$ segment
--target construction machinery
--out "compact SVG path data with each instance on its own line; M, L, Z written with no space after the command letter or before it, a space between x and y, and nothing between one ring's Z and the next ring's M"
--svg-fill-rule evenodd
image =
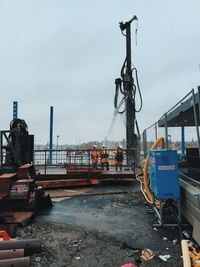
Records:
M34 142L34 136L29 134L28 129L28 127L25 121L21 119L18 118L11 121L9 130L2 130L0 133L0 156L1 160L0 164L3 173L3 169L15 169L24 164L33 162Z
M139 136L140 136L138 124L136 118L136 112L140 112L142 108L142 98L139 85L137 73L137 69L133 66L131 56L131 23L138 20L137 16L134 16L132 19L124 23L125 22L119 22L121 32L126 38L126 56L123 64L121 70L121 78L115 79L115 84L116 88L115 89L114 106L117 112L117 113L121 114L125 113L126 123L126 144L128 163L134 168L136 163L138 166L139 156L139 143L140 141ZM136 92L138 88L138 90L141 102L140 108L137 111L135 102ZM122 97L120 103L118 103L119 93L121 93ZM136 85L134 80L133 73L135 73ZM125 109L121 110L123 105Z
M2 229L6 225L26 224L32 216L34 216L39 209L52 206L50 196L45 196L43 189L38 187L36 183L36 173L35 168L32 162L33 161L34 141L34 136L29 134L27 125L25 121L20 119L14 119L10 124L10 130L1 131L0 135L1 139L0 149L1 161L0 190L0 224Z

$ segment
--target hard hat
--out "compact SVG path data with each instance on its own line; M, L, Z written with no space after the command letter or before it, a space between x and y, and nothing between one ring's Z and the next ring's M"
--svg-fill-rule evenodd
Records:
M97 148L97 145L93 145L93 148Z
M107 147L104 145L102 145L102 147Z
M123 146L121 145L118 147L121 149L123 149Z

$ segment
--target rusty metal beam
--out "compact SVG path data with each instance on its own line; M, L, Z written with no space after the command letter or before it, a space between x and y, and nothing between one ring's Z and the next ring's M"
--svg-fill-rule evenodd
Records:
M35 168L33 164L28 163L24 165L23 165L18 168L17 173L18 178L22 179L26 179L30 177L33 178L36 176Z
M94 185L99 184L99 181L96 179L72 179L68 180L53 180L37 181L37 185L43 187L44 189L53 188L60 188L74 186L79 186Z
M9 192L11 185L12 180L16 178L16 173L6 173L2 175L0 175L0 199L1 199L8 195L9 193Z
M70 194L66 192L66 193L56 195L55 193L53 196L50 197L55 198L71 197L78 197L93 196L109 195L125 194L130 193L126 191L122 191L120 192L103 192L87 193L80 193L82 194L78 193ZM51 196L51 193L50 194Z
M28 257L22 257L24 258L20 258L10 259L0 260L0 266L3 267L29 267L30 265L30 258Z
M0 250L0 260L9 259L16 258L20 258L24 257L24 249L15 249L11 250Z

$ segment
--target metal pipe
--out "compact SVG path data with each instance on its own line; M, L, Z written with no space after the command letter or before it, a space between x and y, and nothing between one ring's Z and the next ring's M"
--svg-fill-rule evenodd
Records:
M20 258L24 257L24 249L14 249L12 250L1 250L0 253L0 260L9 259L16 258Z
M52 157L53 141L53 106L50 106L50 135L49 148L50 152L49 159L49 163L52 164Z
M44 172L45 176L46 176L47 162L47 150L45 150L45 162L44 169L45 167Z
M24 249L25 256L32 255L34 253L40 253L42 249L43 245L41 241L36 239L31 239L27 240L23 239L25 240L12 240L0 242L0 250L4 250L19 249Z
M155 142L158 138L157 129L157 121L155 124Z
M3 267L29 267L30 265L30 258L28 257L22 257L24 258L20 258L10 259L0 260L0 266Z
M198 144L199 158L200 156L200 143L199 128L198 123L197 112L195 102L195 98L194 89L192 89L192 98L193 104L194 116L196 129L197 137Z

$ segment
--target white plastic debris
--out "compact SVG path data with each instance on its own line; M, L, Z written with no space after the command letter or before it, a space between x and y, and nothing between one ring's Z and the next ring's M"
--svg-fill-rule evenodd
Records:
M173 245L176 245L178 241L178 239L175 239L172 241Z
M164 261L166 262L169 258L170 259L171 256L169 255L159 255L159 258Z
M189 239L190 237L190 235L185 231L181 232L183 233L185 237Z

